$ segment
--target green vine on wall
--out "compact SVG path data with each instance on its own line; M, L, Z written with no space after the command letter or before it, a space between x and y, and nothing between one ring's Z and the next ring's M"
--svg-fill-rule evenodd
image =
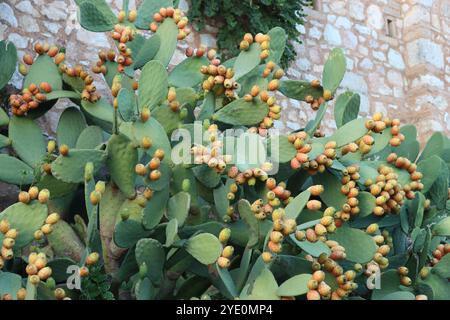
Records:
M311 5L311 0L246 0L242 1L234 0L222 1L224 0L191 0L191 5L189 13L190 20L193 21L196 29L201 31L210 21L219 21L220 26L217 36L217 45L219 49L225 52L225 58L231 57L239 53L239 49L236 43L239 43L245 33L249 32L255 34L260 32L266 33L275 26L279 26L285 29L289 40L285 51L281 61L282 67L287 67L290 62L295 60L296 54L294 47L294 42L301 43L301 34L298 29L298 25L303 25L305 16L303 8Z

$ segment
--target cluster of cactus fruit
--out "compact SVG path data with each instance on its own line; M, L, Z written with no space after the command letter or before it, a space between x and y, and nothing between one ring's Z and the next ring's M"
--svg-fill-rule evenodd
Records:
M187 48L185 61L167 70L178 43L189 34L188 22L181 10L168 6L172 1L144 1L137 11L128 11L128 0L117 17L103 1L79 0L81 25L90 31L110 33L118 48L102 53L91 71L103 77L111 92L100 97L90 71L80 66L68 67L62 48L36 44L37 58L26 54L18 70L24 75L22 94L10 96L10 114L0 109L0 139L0 181L19 186L18 202L0 213L0 239L2 243L0 263L0 299L100 299L108 297L139 299L307 299L311 300L372 299L450 299L450 207L449 194L450 138L435 132L421 153L415 127L376 112L371 118L358 117L360 96L351 92L336 93L347 66L341 49L332 50L324 67L322 81L287 80L278 64L285 48L283 28L274 28L266 34L246 35L240 44L240 55L222 63L218 52L210 48ZM276 99L282 95L311 105L317 115L302 129L285 135L270 129L282 111ZM54 138L45 136L34 120L46 113L61 98L69 98L73 104L62 112ZM13 43L0 42L0 64L4 66L0 86L5 86L16 67L17 54ZM227 143L250 139L264 157L255 161L237 161L240 151ZM185 142L168 138L179 129L202 136L187 146L188 163L174 161ZM328 108L333 108L337 130L330 137L320 133L320 125ZM70 266L81 280L81 287L70 286ZM230 129L239 129L239 135L224 134ZM138 32L151 29L152 34ZM370 286L379 280L380 286Z

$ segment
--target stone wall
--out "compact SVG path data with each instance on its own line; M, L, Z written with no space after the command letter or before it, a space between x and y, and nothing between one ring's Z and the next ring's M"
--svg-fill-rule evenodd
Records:
M299 27L304 35L303 45L297 45L298 58L288 71L289 77L295 79L319 79L330 48L343 47L348 60L348 70L340 91L351 90L361 94L361 113L366 115L379 110L404 121L418 125L421 141L425 140L433 130L442 130L450 133L450 19L450 0L316 0L316 9L307 9L307 24ZM76 20L76 6L73 0L0 0L0 39L8 39L14 42L18 48L20 57L32 48L35 41L45 41L67 47L67 63L89 66L96 60L98 50L112 47L112 42L104 33L93 33L82 29ZM285 110L281 121L276 121L276 127L285 130L298 129L315 115L305 104L283 98L281 103ZM181 44L174 58L175 63L183 58L184 48L188 45L197 46L201 44L214 46L214 28L208 27L205 33L189 35L186 43ZM54 131L58 116L68 101L62 101L40 121L51 135ZM327 133L334 130L330 107L322 128ZM108 0L116 13L122 5L122 0ZM20 87L21 78L17 73L11 82ZM186 10L188 4L183 0L180 5ZM139 1L129 0L132 7Z
M366 114L381 111L404 121L417 125L422 143L428 138L432 131L440 130L450 133L450 0L317 0L314 9L307 9L307 23L301 30L304 35L303 45L297 45L298 59L288 72L290 78L311 80L320 77L324 64L331 47L343 47L347 58L348 69L339 92L349 90L360 93L361 98L361 113ZM304 104L286 100L282 103L288 109L278 127L283 128L296 129L312 117L313 113ZM334 127L330 108L326 117L323 130L327 132L331 131Z

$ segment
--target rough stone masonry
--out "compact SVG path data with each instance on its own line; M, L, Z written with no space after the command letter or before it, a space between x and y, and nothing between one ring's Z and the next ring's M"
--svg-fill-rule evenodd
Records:
M303 35L303 44L296 46L298 57L287 72L290 79L319 79L328 53L332 47L343 47L347 58L348 69L340 91L351 90L361 95L361 114L366 114L381 111L418 127L421 141L425 141L434 130L450 132L450 0L315 0L314 8L306 9L307 21L306 26L298 26ZM76 6L73 0L0 0L0 40L7 39L15 43L18 49L20 58L31 49L35 41L54 43L67 48L67 62L90 66L96 61L98 50L113 47L113 42L103 33L92 33L81 28L76 19ZM281 121L276 122L277 128L287 131L304 126L315 115L307 105L282 97L281 104L285 109ZM187 42L180 45L173 59L174 65L183 59L183 53L186 47L204 45L215 47L215 27L208 27L204 32L190 35ZM60 113L69 102L61 101L39 121L51 136L54 132ZM334 128L331 113L334 108L330 108L321 129L329 134ZM122 5L122 0L107 0L117 13ZM21 77L17 72L11 81L17 88L21 86ZM188 10L188 2L180 0L180 7ZM135 7L140 1L130 0L130 6Z

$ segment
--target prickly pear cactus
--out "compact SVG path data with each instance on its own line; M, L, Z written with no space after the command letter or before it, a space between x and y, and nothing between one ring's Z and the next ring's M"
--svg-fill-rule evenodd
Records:
M346 69L346 60L341 48L331 50L321 79L310 81L288 80L278 64L286 43L286 32L277 27L264 34L245 34L239 46L241 51L237 58L222 62L214 48L186 48L186 59L176 66L167 68L177 46L191 32L185 14L170 1L144 1L137 11L128 9L128 0L116 17L104 0L93 1L78 0L80 25L93 32L107 32L115 41L115 47L98 53L98 61L89 70L65 61L64 49L37 42L33 54L25 54L18 70L25 76L22 92L9 97L9 114L0 110L0 127L6 135L0 135L0 181L19 186L18 202L0 213L0 299L115 299L123 296L133 299L233 299L316 300L379 299L430 300L450 299L450 204L449 197L450 139L441 133L435 133L421 152L415 128L378 112L367 118L358 117L360 98L357 93L338 91ZM277 100L278 94L304 102L317 112L304 129L281 135L272 128L283 110ZM62 113L55 138L45 137L36 121L61 98L70 98L73 105ZM1 41L0 46L0 88L7 83L17 63L14 44ZM320 125L327 110L333 108L337 130L330 136L322 135ZM99 96L92 72L102 77L111 91L105 96ZM68 270L77 271L80 289L68 289Z

